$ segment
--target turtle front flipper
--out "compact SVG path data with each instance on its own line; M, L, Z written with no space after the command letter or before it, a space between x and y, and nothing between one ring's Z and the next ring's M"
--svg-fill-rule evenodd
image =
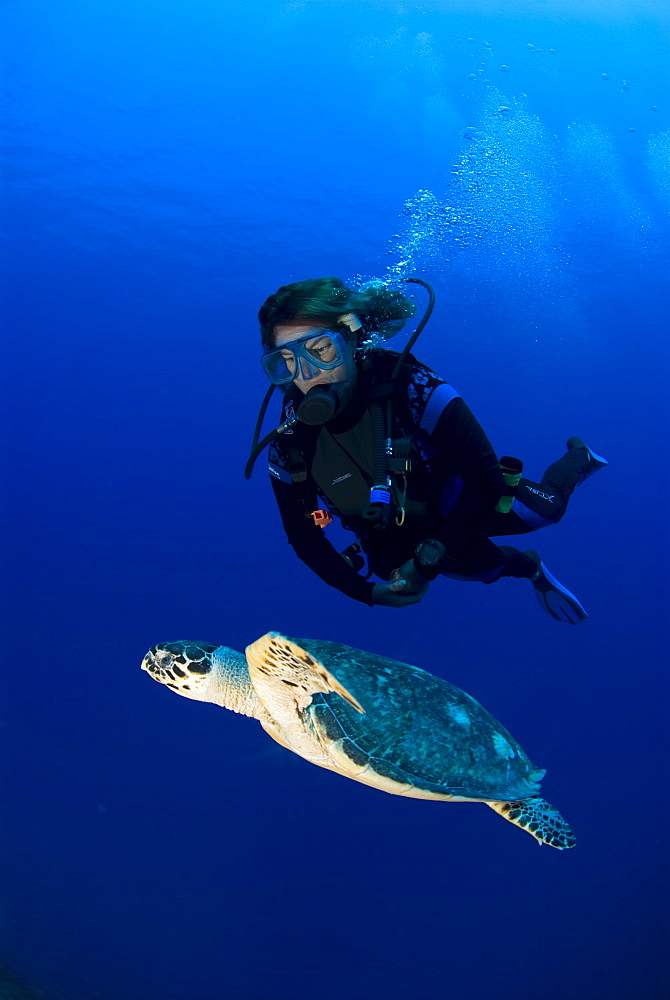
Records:
M247 647L245 652L254 688L258 691L269 688L274 700L279 692L285 696L279 700L286 700L287 695L302 710L311 703L313 694L333 692L338 694L360 713L364 715L364 709L348 690L319 662L294 641L276 632L270 632Z
M507 820L530 833L541 845L546 844L560 850L575 847L576 840L569 825L555 807L540 797L534 796L516 801L486 801L488 805Z
M311 723L305 710L311 705L314 694L335 692L357 711L364 714L364 709L356 699L324 666L297 643L277 632L270 632L257 640L245 649L249 673L253 687L272 720L261 721L268 734L303 757L323 766L332 767L312 730Z

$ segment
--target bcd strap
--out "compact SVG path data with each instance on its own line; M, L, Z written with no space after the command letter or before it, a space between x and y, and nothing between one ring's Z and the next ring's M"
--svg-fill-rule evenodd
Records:
M397 384L397 380L389 380L379 383L374 382L368 387L366 395L368 402L378 402L391 399L396 391Z
M412 467L412 450L413 438L409 436L395 438L392 441L392 453L389 460L389 472L396 473L406 474L410 472Z
M294 448L289 448L287 455L287 470L294 484L304 483L307 479L307 465L304 458L299 450Z

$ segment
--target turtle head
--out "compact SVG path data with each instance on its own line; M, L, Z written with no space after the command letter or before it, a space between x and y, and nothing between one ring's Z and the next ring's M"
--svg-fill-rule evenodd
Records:
M185 697L201 701L210 701L211 697L209 692L214 666L214 654L219 647L210 643L187 641L176 641L156 645L151 648L142 661L142 669L148 672L153 679L167 686L177 693Z
M175 641L154 645L143 659L141 666L152 678L183 697L202 702L209 702L242 714L259 717L259 702L251 684L244 654L224 646L198 641Z

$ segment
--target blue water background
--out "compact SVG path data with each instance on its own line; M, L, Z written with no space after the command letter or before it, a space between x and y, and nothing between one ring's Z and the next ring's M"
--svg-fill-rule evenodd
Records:
M55 1000L336 1000L454 997L460 1000L656 1000L668 994L667 925L668 290L670 181L670 103L666 5L652 2L431 2L140 0L7 0L1 6L5 113L2 379L4 596L0 957ZM459 388L500 453L518 454L537 478L573 433L581 435L612 464L577 492L563 523L531 538L552 570L582 598L591 618L575 629L542 615L526 581L506 580L492 587L438 581L421 605L402 611L364 608L325 586L297 561L285 540L261 460L249 484L241 476L264 386L255 316L262 300L284 282L333 273L349 280L415 273L435 283L438 307L415 352ZM313 767L272 742L254 721L176 697L138 669L145 650L159 640L199 638L241 648L269 629L341 641L429 668L473 694L510 729L547 776L542 791L573 823L579 845L567 854L546 849L478 804L444 805L389 796Z

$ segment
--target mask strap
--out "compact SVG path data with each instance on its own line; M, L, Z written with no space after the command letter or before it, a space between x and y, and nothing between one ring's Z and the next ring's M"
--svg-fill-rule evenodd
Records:
M338 323L339 323L347 327L351 333L355 333L363 327L358 317L353 313L347 313L338 317Z

